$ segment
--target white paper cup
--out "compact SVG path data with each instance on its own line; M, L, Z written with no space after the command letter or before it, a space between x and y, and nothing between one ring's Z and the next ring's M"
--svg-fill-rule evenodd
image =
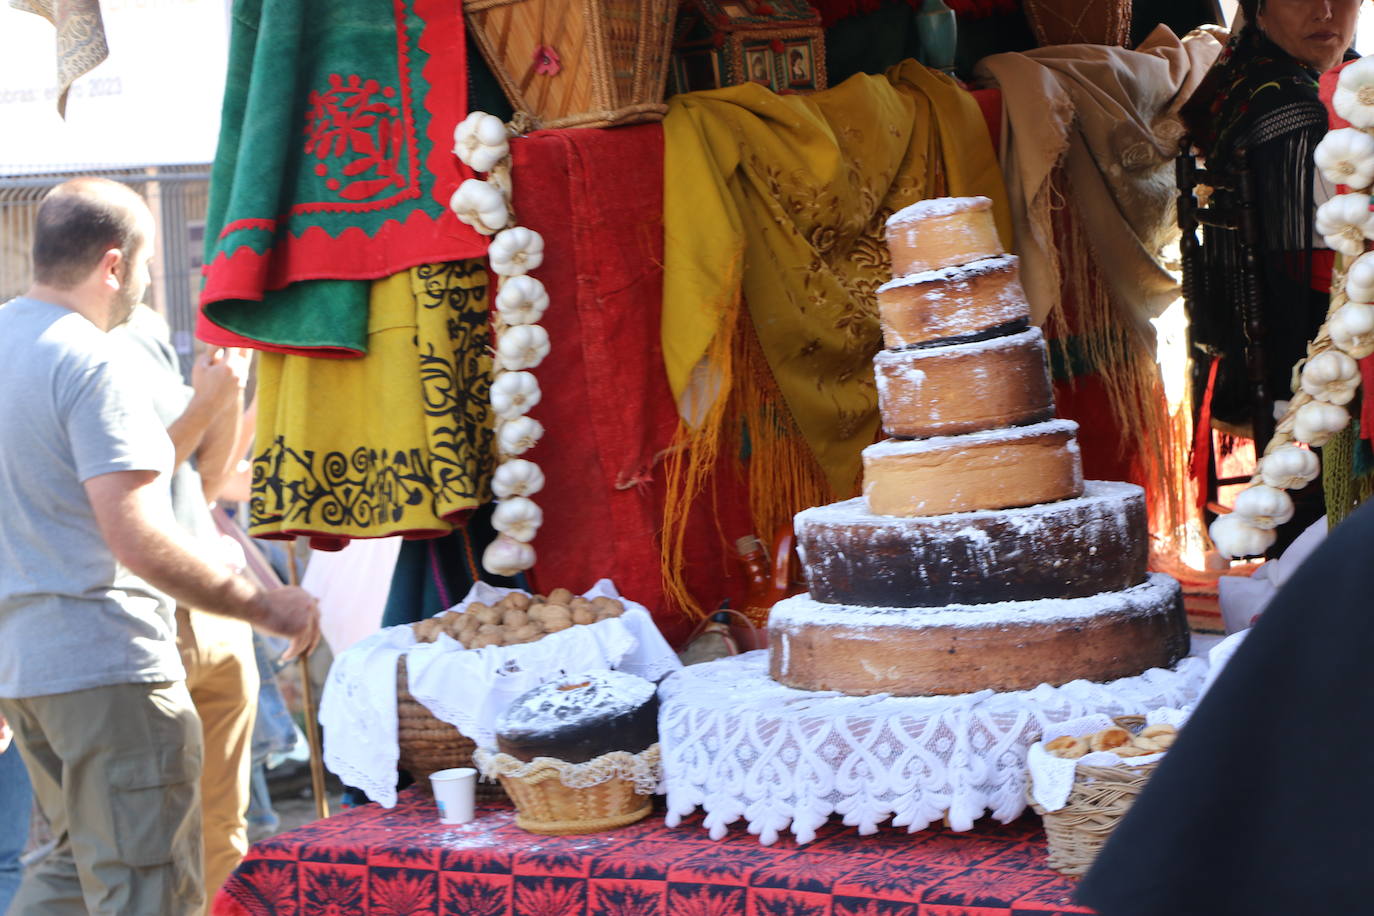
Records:
M435 799L438 805L440 822L447 824L463 824L474 820L475 791L477 770L468 766L437 771L430 776Z

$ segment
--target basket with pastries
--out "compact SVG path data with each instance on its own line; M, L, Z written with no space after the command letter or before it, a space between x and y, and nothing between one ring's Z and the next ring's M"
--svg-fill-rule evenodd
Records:
M1042 816L1048 844L1048 865L1063 874L1078 877L1086 872L1169 748L1173 745L1186 714L1178 710L1156 710L1148 716L1091 716L1054 725L1029 749L1028 762L1031 777L1027 797L1032 808Z

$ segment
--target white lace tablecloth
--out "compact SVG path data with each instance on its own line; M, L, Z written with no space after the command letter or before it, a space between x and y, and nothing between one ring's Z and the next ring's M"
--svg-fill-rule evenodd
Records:
M799 843L809 842L832 813L867 835L888 819L915 832L945 817L953 830L968 830L986 811L1005 824L1026 809L1027 749L1051 724L1096 713L1109 715L1142 714L1159 707L1182 707L1196 700L1208 663L1187 657L1172 670L1155 669L1104 685L1083 681L1013 693L981 692L949 697L855 697L787 688L769 679L766 650L683 668L660 685L660 736L668 806L667 825L673 827L700 806L706 813L703 826L718 840L741 817L766 846L790 829Z
M396 774L399 755L397 732L396 665L399 655L406 654L409 692L437 718L450 724L481 746L495 745L495 721L518 696L560 675L611 668L656 681L682 666L643 606L621 597L610 580L602 579L583 596L620 598L626 609L621 617L568 628L528 644L468 650L445 634L434 643L417 644L411 626L388 627L354 645L335 659L324 687L318 716L324 732L324 763L348 785L361 789L373 800L388 808L396 804ZM452 610L463 610L474 601L492 604L514 590L478 583Z

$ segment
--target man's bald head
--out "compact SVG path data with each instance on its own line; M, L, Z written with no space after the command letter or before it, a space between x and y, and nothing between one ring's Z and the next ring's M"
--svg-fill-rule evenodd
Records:
M69 180L51 190L44 198L38 210L32 256L35 282L61 289L74 288L89 276L107 251L117 248L128 262L151 235L153 220L145 200L126 185L103 178L88 177Z

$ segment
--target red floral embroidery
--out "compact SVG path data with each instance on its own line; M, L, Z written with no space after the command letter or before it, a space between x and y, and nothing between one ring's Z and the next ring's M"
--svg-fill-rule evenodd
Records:
M557 52L552 46L540 45L536 47L534 56L536 73L555 77L561 70L561 60Z
M325 179L326 186L347 201L367 200L394 186L404 185L405 179L398 171L404 132L399 108L390 101L397 95L394 87L382 87L377 80L331 73L328 91L311 91L308 97L305 152L319 159L314 172Z
M770 43L770 49L777 54L782 54L785 49L783 42L779 39L774 38Z

